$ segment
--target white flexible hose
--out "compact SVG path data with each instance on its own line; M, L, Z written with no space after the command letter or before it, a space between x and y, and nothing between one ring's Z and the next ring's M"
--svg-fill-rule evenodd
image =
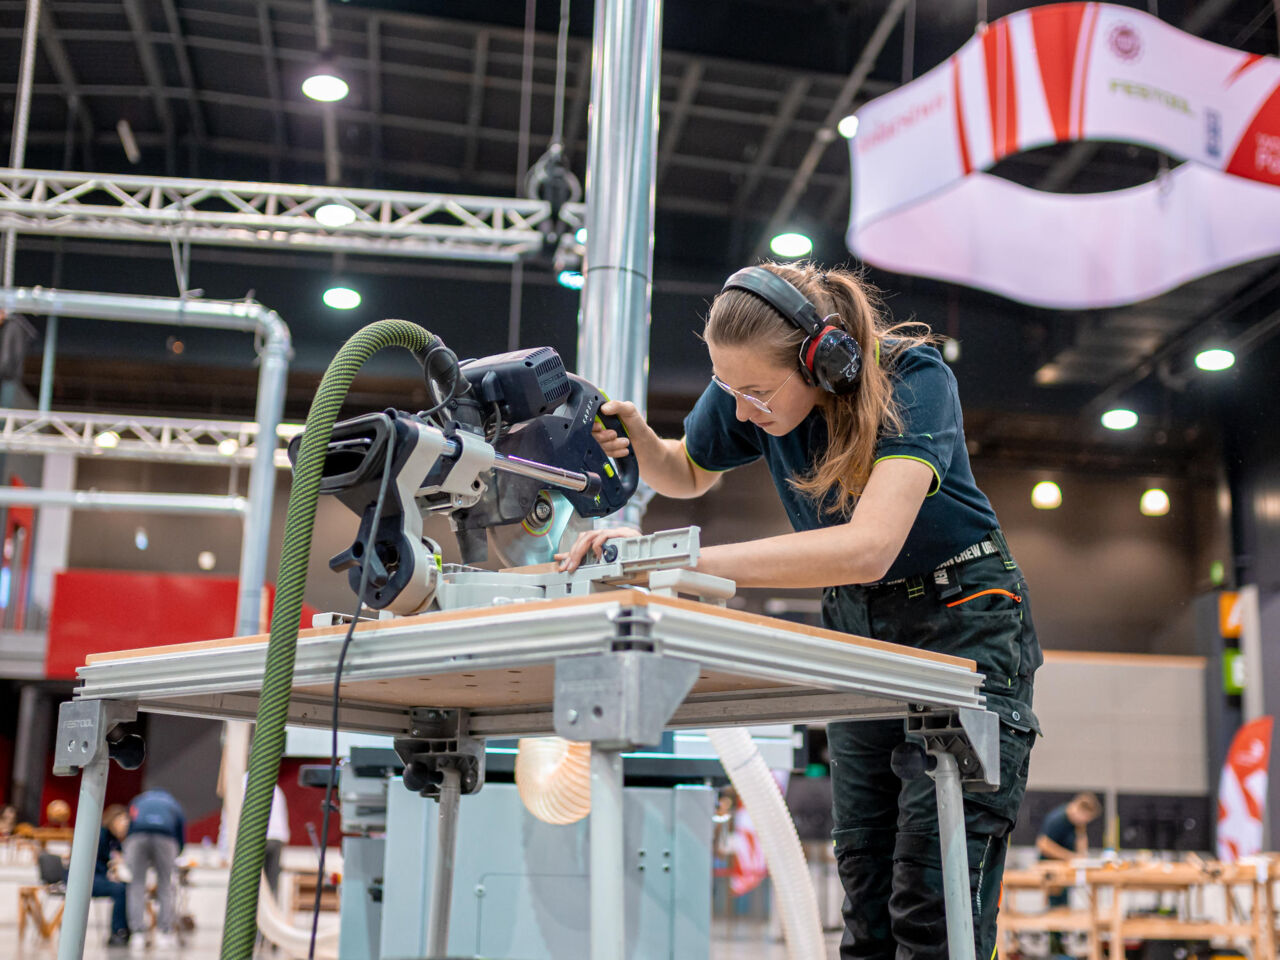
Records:
M740 727L706 730L709 740L719 756L726 773L749 813L756 830L772 881L790 960L816 960L827 955L816 897L802 848L792 819L774 779L748 732Z
M278 948L283 956L297 960L305 960L309 954L310 936L310 927L300 928L284 912L264 879L260 883L257 920L259 930L263 937ZM321 926L317 936L315 956L320 960L338 960L339 927L337 923Z
M739 728L708 730L707 735L736 791L751 815L773 884L790 960L816 960L827 955L818 907L808 866L791 817L775 781L747 730ZM530 813L546 823L564 825L586 818L591 809L590 776L590 744L551 738L523 738L519 741L515 777L520 797Z
M515 780L521 800L532 815L549 824L565 825L577 822L589 814L591 807L590 761L590 743L572 742L556 737L519 739L515 769Z

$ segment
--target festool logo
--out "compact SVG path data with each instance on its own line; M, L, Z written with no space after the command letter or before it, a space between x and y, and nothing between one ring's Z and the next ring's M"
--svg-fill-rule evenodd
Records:
M1147 84L1113 78L1110 82L1110 92L1154 102L1169 109L1189 115L1194 114L1185 98L1175 94Z

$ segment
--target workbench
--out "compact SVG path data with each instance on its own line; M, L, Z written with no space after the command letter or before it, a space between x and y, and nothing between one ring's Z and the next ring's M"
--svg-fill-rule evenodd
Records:
M973 945L960 789L987 787L983 776L998 778L998 721L984 706L974 662L636 589L618 589L553 600L531 601L359 623L346 657L337 722L345 730L386 734L422 745L424 758L445 743L456 750L497 737L557 735L592 743L591 877L591 955L594 960L619 960L627 955L622 905L621 751L657 741L665 729L829 720L903 718L928 751L938 792L952 957L973 956ZM240 720L255 718L268 638L258 635L93 655L78 672L80 685L60 713L55 773L83 771L59 960L82 957L84 928L113 728L141 711ZM288 722L306 726L330 726L333 674L346 625L300 631ZM454 778L439 797L442 825L465 788ZM447 931L447 898L439 925Z
M1085 933L1089 960L1102 960L1105 948L1108 960L1123 960L1125 940L1158 940L1189 941L1227 938L1247 946L1253 960L1276 960L1277 937L1273 883L1280 878L1280 866L1265 858L1245 863L1128 861L1095 864L1046 861L1024 870L1007 870L1004 877L1005 893L999 917L999 943L1002 954L1014 955L1016 933L1057 931ZM1086 891L1087 905L1084 910L1057 908L1037 913L1018 912L1013 897L1019 891L1041 890L1047 893L1066 887L1079 887ZM1136 893L1172 894L1177 906L1173 914L1128 913ZM1223 919L1206 918L1206 897L1213 889L1226 906ZM1232 894L1245 888L1250 896L1246 907Z

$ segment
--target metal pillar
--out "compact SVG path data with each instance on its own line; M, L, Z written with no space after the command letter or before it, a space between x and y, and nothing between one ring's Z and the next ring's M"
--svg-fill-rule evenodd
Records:
M47 318L37 409L42 412L48 412L51 408L58 325L58 317L54 315Z
M0 487L0 505L17 505L94 510L117 510L162 513L197 514L205 513L226 514L248 513L244 498L195 494L168 494L141 492L112 492L10 487Z
M33 79L41 0L27 0L27 4L19 71L18 91L11 143L10 168L20 169L24 167ZM16 250L16 230L10 229L5 234L2 281L5 286L12 285Z
M73 837L72 851L66 886L65 903L57 956L57 960L80 960L83 956L90 899L104 804L105 790L110 759L103 743L94 758L83 769Z
M623 765L621 751L592 744L591 758L590 867L591 890L590 905L590 960L618 960L626 956L623 808Z
M461 777L457 767L442 768L443 781L440 787L438 819L427 945L427 958L446 958L448 954L448 941L457 836L457 827L461 790Z
M658 112L661 0L596 0L593 71L586 180L587 236L577 358L578 372L616 399L632 401L644 412L647 402L653 223ZM623 509L625 521L637 524L642 510L638 505Z
M959 768L955 756L949 752L938 751L931 754L936 760L935 769L929 774L934 778L937 803L949 955L950 960L974 960L975 948L963 801Z
M18 718L12 764L13 778L12 801L17 808L20 820L39 821L42 794L46 772L46 759L53 716L49 697L38 686L24 685L19 692Z
M255 416L258 427L258 440L249 478L248 503L244 517L236 621L236 635L251 635L258 632L262 590L265 583L275 485L274 441L282 416L291 348L289 330L276 313L263 309L260 319L267 338L260 355L260 368Z

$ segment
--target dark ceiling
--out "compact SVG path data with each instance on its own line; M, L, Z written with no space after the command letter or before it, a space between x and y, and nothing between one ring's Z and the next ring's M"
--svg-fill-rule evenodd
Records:
M671 428L705 381L709 367L694 335L706 304L727 272L758 255L764 233L890 0L669 0L664 6L651 372L653 416ZM27 167L279 182L325 183L326 147L320 109L298 90L318 50L312 2L301 0L44 0L27 157ZM1039 310L949 284L873 272L897 318L913 315L961 342L956 367L976 452L1024 460L1180 469L1211 446L1215 420L1275 389L1247 364L1213 383L1187 376L1187 351L1208 334L1268 336L1280 307L1280 268L1275 260L1240 266L1132 308L1082 313ZM353 91L336 109L337 182L351 186L515 197L521 168L542 155L550 137L556 98L558 2L536 3L531 86L523 84L526 4L517 2L353 0L329 4L334 54ZM197 246L191 253L190 285L215 298L253 295L285 316L298 348L289 414L303 415L316 376L348 333L377 317L397 315L421 322L470 355L505 350L517 312L522 345L548 343L574 356L577 295L555 284L547 263L527 265L514 312L509 266ZM180 356L170 350L171 331L64 321L57 346L54 407L250 416L254 375L247 338L187 333ZM178 288L169 245L22 236L15 276L18 284L173 295ZM913 0L895 24L854 102L863 102L940 63L972 34L982 6L991 21L1028 3ZM1172 160L1133 146L1064 145L1008 159L994 172L1043 189L1076 192L1116 189L1149 180ZM1257 53L1278 52L1273 0L1152 0L1144 9L1205 38ZM790 220L810 232L820 261L843 262L849 174L842 140L826 149ZM571 3L565 84L565 139L575 173L585 175L592 3ZM0 0L0 119L8 154L25 2ZM412 404L417 387L404 360L381 359L352 404ZM1126 436L1108 435L1095 425L1102 403L1120 399L1144 413L1144 426ZM340 315L320 305L319 293L337 275L362 289L364 304ZM130 163L116 127L127 119L141 153ZM39 376L39 355L28 358L26 385L34 394ZM528 135L521 136L522 92L528 90Z

